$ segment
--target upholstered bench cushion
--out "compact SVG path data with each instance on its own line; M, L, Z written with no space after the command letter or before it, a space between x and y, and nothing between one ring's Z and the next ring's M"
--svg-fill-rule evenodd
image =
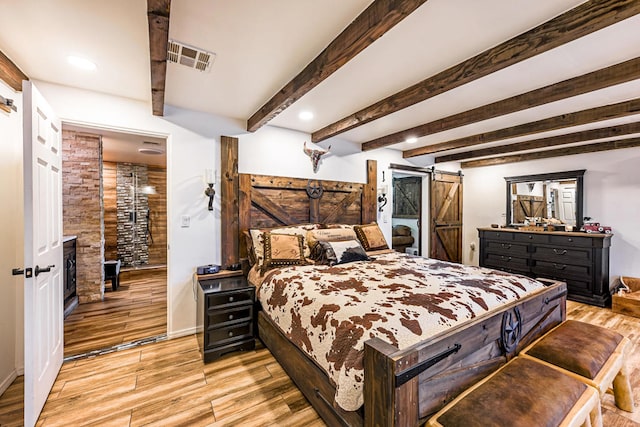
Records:
M414 240L414 238L410 236L393 236L392 239L392 245L409 245L413 244Z
M579 400L588 387L575 379L547 366L529 359L516 358L444 412L436 416L436 422L446 427L461 426L469 427L490 425L497 426L527 427L536 426L557 426L562 422Z
M621 334L611 330L579 321L568 320L549 333L540 341L527 351L528 355L575 373L592 380L599 373L605 363L612 355L623 338Z

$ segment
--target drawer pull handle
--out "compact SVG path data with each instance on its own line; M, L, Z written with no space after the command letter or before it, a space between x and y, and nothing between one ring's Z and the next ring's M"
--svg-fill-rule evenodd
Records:
M507 244L503 243L501 244L502 248L509 249L511 248L511 244Z
M234 315L232 314L231 313L228 317L229 320L233 320L234 319Z
M533 239L533 236L531 235L528 236L529 239Z
M233 337L234 334L233 331L229 331L228 334L229 337Z
M568 238L568 242L573 242L573 239L572 238Z
M234 297L232 296L229 297L229 302L233 302L234 301Z
M505 257L506 256L501 256L501 258L503 261L507 261L508 262L512 260L512 257L511 256Z
M555 249L554 247L553 252L557 255L565 255L567 252L567 250L563 250Z
M554 263L554 268L559 269L557 270L562 270L566 269L567 266L565 265L558 264Z

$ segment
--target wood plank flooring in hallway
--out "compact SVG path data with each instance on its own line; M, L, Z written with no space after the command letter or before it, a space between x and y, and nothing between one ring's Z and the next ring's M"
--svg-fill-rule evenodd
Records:
M126 278L127 273L121 273L122 277L118 291L111 291L110 282L107 282L104 300L80 305L65 319L64 327L65 357L83 353L149 337L166 334L167 328L167 293L166 268L142 270Z

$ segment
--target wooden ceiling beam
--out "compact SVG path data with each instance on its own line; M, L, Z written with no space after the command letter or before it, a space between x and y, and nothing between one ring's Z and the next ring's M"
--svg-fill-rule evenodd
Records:
M524 93L470 110L440 119L363 143L362 150L367 151L402 142L411 137L417 138L444 131L538 106L638 79L640 67L640 58L635 58L621 63Z
M254 132L315 87L379 38L428 0L375 0L310 63L295 77L281 89L255 113L247 120L247 131Z
M461 163L462 169L467 168L487 166L533 160L543 159L571 155L604 151L636 147L640 146L640 137L611 141L590 144L578 146L521 154L517 155L505 156L470 161Z
M312 141L316 143L413 105L455 88L582 37L625 19L640 13L640 2L636 0L590 0L565 13L511 39L437 74L312 133Z
M560 115L537 121L461 138L404 151L402 157L407 158L449 150L467 147L517 137L525 136L548 131L555 130L623 117L640 113L640 97L632 100Z
M453 154L441 156L435 158L435 163L443 163L470 159L480 157L490 156L543 148L574 143L590 141L606 138L640 133L640 122L636 122L627 124L583 131L562 135L503 145L495 147L474 150Z
M28 76L21 71L4 53L0 51L0 79L2 80L12 88L16 91L22 91L22 80L29 80Z
M164 102L166 79L166 62L168 41L170 8L171 0L147 0L147 7L149 30L150 64L151 80L152 104L153 114L157 116L163 116L164 110Z

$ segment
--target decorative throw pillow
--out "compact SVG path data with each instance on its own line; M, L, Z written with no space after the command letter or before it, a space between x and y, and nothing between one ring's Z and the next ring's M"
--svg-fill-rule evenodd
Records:
M382 232L376 222L371 224L354 226L354 230L365 251L371 251L384 249L388 249L388 245Z
M333 223L328 223L330 224L322 223L324 224L319 224L319 229L353 229L354 225L349 224Z
M317 228L319 224L304 224L302 225L286 226L280 227L256 229L251 229L249 230L251 237L256 263L260 266L262 266L264 259L264 246L263 233L268 232L280 234L301 235L305 241L307 231ZM310 253L309 248L305 246L305 256L309 257Z
M312 251L312 256L318 263L327 264L331 266L338 264L342 264L357 261L367 261L369 258L360 244L357 240L348 240L346 241L334 241L330 242L326 241L317 241Z
M335 241L356 240L357 237L353 229L343 228L329 228L323 229L311 230L307 232L307 243L310 248L313 248L318 241Z
M243 231L242 234L244 239L247 252L247 256L250 266L252 266L256 264L257 260L255 252L253 245L253 240L249 231Z
M297 265L302 265L306 264L304 250L304 238L296 234L277 234L270 232L263 233L264 249L264 260L262 264L261 270L263 274L267 269L278 266Z

